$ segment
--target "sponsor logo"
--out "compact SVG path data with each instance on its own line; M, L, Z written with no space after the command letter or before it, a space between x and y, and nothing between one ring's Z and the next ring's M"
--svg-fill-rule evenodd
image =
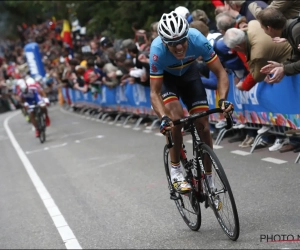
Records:
M152 58L154 60L152 61L157 61L158 59L158 57L155 53Z
M157 67L153 64L152 63L151 68L152 72L154 73L158 72Z
M205 101L197 101L193 103L192 102L192 106L203 105L207 105L208 104L207 101L203 100Z
M127 98L125 92L125 86L121 86L117 88L116 89L116 103L119 104L122 102L127 102Z
M32 52L25 52L26 57L29 67L31 74L31 75L35 75L39 74L39 72L37 64L34 53Z
M212 48L211 44L209 42L205 42L207 43L204 43L204 47L205 46L207 50L211 50Z
M137 106L141 104L139 103L146 103L147 100L146 95L145 88L142 86L138 84L134 84L136 85L133 85L133 97L134 101Z
M249 91L242 91L240 90L235 87L234 88L233 93L234 91L234 97L235 105L238 109L242 109L243 108L242 105L245 104L259 105L259 103L257 97L257 92L258 84L257 84Z
M163 98L167 97L168 96L176 96L176 94L172 92L167 92L163 94L162 97Z
M106 103L107 102L106 95L106 88L102 88L101 95L101 103Z

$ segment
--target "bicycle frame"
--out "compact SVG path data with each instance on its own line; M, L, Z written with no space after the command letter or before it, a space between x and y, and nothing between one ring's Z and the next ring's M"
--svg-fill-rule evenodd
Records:
M190 129L192 137L193 145L193 159L189 161L188 161L186 156L186 152L182 146L181 151L181 159L183 162L184 168L190 168L192 172L193 171L197 171L198 167L197 167L199 162L201 175L198 181L193 177L197 176L197 172L193 172L192 182L196 190L197 195L201 195L199 194L199 184L198 182L205 178L204 176L206 172L201 160L197 159L201 156L194 150L200 146L204 143L201 139L199 135L198 131L194 123L195 120L199 118L207 116L214 113L223 113L223 109L217 108L198 113L175 121L173 121L174 126L178 125L183 123L188 124L188 128ZM167 136L168 140L168 148L170 148L174 145L171 132L168 132ZM229 114L227 118L226 117L227 123L226 129L230 129L232 126L232 118L230 114ZM202 185L200 185L200 189L202 188Z
M211 114L218 113L223 113L223 110L220 108L214 108L216 109L212 109L198 113L182 118L177 120L173 121L173 125L175 126L180 124L187 123L191 126L193 126L195 130L196 129L194 124L192 124L193 121L199 118L207 116ZM171 131L167 132L168 146L168 148L172 148L174 144L172 137ZM229 113L228 116L226 118L227 124L225 128L228 129L230 129L231 128L233 123L232 118L232 117ZM199 137L198 133L196 130L198 137Z

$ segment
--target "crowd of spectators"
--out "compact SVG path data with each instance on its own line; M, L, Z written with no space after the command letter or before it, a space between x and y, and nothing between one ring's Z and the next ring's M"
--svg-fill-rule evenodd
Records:
M114 40L110 37L97 35L90 37L83 34L76 34L73 38L73 47L63 42L60 34L62 30L62 21L48 20L41 24L30 26L23 25L18 27L20 39L14 42L3 42L1 46L2 56L0 60L1 69L0 76L0 88L2 99L7 99L10 106L17 106L13 94L14 80L24 76L29 73L24 54L24 45L30 42L38 42L46 72L46 76L42 79L35 79L42 83L49 92L64 87L76 89L85 93L90 90L93 94L99 92L99 88L102 84L112 88L120 85L137 83L146 86L150 86L149 75L149 55L151 42L157 37L157 22L152 23L148 29L142 29L138 23L132 23L132 37L122 40ZM284 61L289 55L292 47L286 42L276 43L264 32L256 18L259 11L265 8L273 7L283 11L284 15L288 18L299 12L300 6L299 1L274 1L270 3L266 1L224 1L221 6L216 7L214 17L209 17L202 9L198 9L190 11L181 5L175 9L177 13L187 19L191 27L195 28L205 35L217 53L224 67L234 74L236 87L243 91L248 91L259 82L266 79L266 75L261 73L260 69L267 64L267 60ZM198 59L199 74L206 88L215 90L217 85L217 78L208 69L199 57ZM238 133L231 141L241 141L240 147L250 147L258 131L245 129L242 133ZM299 149L298 145L285 150L283 146L289 142L283 137L278 137L270 151L279 150L284 151ZM252 48L247 47L247 44L241 44L246 34ZM268 138L263 138L259 146L265 146L269 143ZM216 128L215 133L224 126L224 121L220 121ZM59 101L63 103L62 95L59 95ZM288 3L291 8L285 8Z

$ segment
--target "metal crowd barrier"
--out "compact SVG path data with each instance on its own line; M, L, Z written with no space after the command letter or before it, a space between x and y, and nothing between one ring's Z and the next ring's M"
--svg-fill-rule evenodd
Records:
M259 83L248 92L237 90L233 82L233 76L229 74L230 84L230 90L227 98L236 106L233 115L235 122L245 125L244 129L252 129L257 130L264 126L269 126L272 128L266 133L257 135L251 148L249 153L253 153L261 138L267 134L272 134L284 136L286 131L300 127L300 113L298 108L300 105L300 98L295 98L300 96L300 89L298 76L292 77L285 77L281 83L272 85L263 82ZM76 109L80 109L81 114L91 115L102 121L112 118L111 124L115 124L122 119L124 127L130 120L135 119L134 129L138 127L145 119L151 120L151 125L146 128L153 129L159 124L159 120L151 107L150 94L150 88L137 84L127 84L113 88L102 86L99 93L93 93L89 92L85 93L76 90L65 88L62 89L64 99ZM210 109L216 107L216 92L212 90L206 90ZM240 128L232 128L231 130L221 129L215 141L215 145L219 145L227 132L239 129ZM223 119L222 114L215 114L210 116L210 123L215 123ZM300 159L300 153L295 161L298 163ZM187 109L184 109L186 115L188 115ZM285 88L287 84L290 88Z

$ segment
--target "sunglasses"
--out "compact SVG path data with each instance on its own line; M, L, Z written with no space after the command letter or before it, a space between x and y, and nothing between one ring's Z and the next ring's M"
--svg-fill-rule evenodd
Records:
M181 40L173 41L164 41L164 44L165 42L168 46L172 47L176 47L178 45L183 45L188 39L188 37L186 36L180 39Z

